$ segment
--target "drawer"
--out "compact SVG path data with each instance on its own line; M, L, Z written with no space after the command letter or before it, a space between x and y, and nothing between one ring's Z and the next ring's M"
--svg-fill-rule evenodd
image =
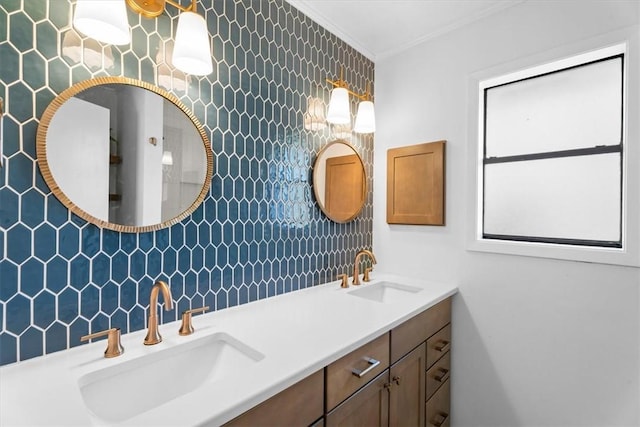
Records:
M389 378L389 371L387 370L381 374L326 415L326 427L349 426L365 426L369 427L378 426L385 426L389 424L389 392L388 388Z
M332 409L379 374L389 367L389 334L385 334L368 343L329 365L326 369L326 386L327 410Z
M281 392L229 422L224 426L246 426L269 425L304 426L308 426L323 416L323 397L324 377L322 369Z
M450 376L450 352L448 352L438 360L436 362L432 367L428 369L426 376L426 399L428 400Z
M427 370L450 349L451 343L451 325L449 324L441 329L427 340L427 354L426 358Z
M450 322L451 316L451 298L447 298L434 306L408 320L391 331L391 361L394 363L443 327Z
M427 427L448 427L450 424L450 381L446 380L442 386L438 390L426 403L426 423Z

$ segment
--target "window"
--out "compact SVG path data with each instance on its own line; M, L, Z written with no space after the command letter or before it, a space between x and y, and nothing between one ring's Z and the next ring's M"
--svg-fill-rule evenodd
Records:
M484 88L483 225L483 238L535 242L620 248L622 244L621 216L622 212L623 84L624 54L612 56Z
M640 39L634 34L626 42L576 55L576 51L586 51L594 40L505 64L472 75L470 89L470 135L478 135L469 139L470 149L478 155L469 159L475 173L469 176L474 209L469 210L468 250L614 264L640 266L640 158L640 125L628 118L638 117L640 89L639 57L634 53Z

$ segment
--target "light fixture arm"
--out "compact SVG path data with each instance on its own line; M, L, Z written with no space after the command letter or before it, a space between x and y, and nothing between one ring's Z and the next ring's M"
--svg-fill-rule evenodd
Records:
M367 89L365 93L361 94L354 92L348 88L348 84L343 78L343 68L341 67L339 80L332 80L326 77L326 82L330 83L334 87L338 87L343 88L347 90L349 94L357 98L362 101L370 101L371 97L369 88L369 84L367 85Z
M191 4L188 6L183 6L178 2L174 0L157 0L153 1L145 0L125 0L130 9L146 18L154 18L160 16L163 12L167 3L183 12L197 12L197 0L191 0Z

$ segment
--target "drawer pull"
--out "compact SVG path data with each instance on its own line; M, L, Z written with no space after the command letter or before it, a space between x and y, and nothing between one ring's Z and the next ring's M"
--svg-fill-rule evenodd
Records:
M361 378L368 373L377 367L381 362L378 360L368 357L364 357L363 360L364 360L371 365L364 370L352 369L352 373L358 377Z
M436 381L441 382L445 381L449 376L449 372L451 372L447 369L438 367L437 369L440 373L440 375L436 375L433 377Z
M441 352L445 352L449 350L450 346L450 341L446 340L440 340L434 345L434 349L437 351Z
M449 414L445 413L439 412L434 418L431 422L432 425L436 427L440 427L447 421Z
M402 379L398 376L394 376L392 379L392 381L396 383L398 385L400 385L400 379Z

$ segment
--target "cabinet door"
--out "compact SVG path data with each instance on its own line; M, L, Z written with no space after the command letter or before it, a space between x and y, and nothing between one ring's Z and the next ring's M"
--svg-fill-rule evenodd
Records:
M389 399L388 383L389 379L389 369L385 371L337 407L326 416L326 427L341 426L364 427L387 426L389 421L388 417Z
M322 416L323 410L323 398L324 376L321 370L304 379L236 418L225 425L226 427L257 426L264 425L275 426L308 426Z
M389 419L389 426L423 426L425 418L425 364L426 354L425 343L415 349L391 367L390 372L391 381L390 396Z

